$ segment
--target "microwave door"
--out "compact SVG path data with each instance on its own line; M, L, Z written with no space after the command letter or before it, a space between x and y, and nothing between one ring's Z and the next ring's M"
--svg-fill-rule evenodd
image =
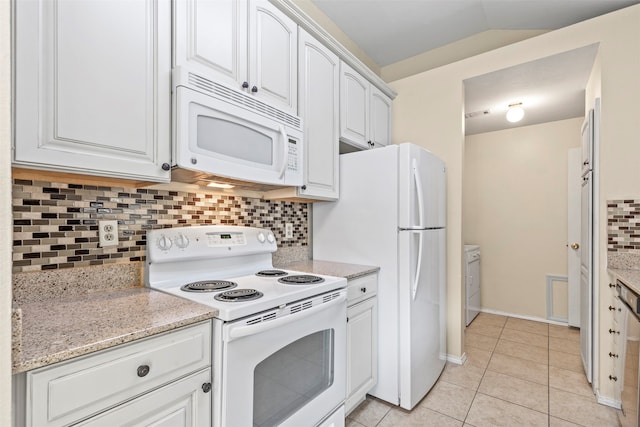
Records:
M302 185L301 173L299 183L289 183L296 180L295 166L301 163L297 161L301 154L298 150L301 140L283 125L249 110L185 88L179 87L177 91L187 98L178 101L184 104L177 112L177 165L180 167L239 180L278 185Z

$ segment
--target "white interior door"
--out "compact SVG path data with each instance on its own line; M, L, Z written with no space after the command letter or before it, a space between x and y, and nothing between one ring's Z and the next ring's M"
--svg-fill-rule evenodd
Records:
M581 237L580 242L581 246L580 285L580 334L581 356L587 379L591 384L592 380L593 334L593 315L592 256L592 181L591 172L583 178L581 202Z
M580 327L580 229L581 203L581 186L582 182L581 173L581 148L568 149L568 217L567 256L568 264L567 268L568 274L568 322L569 326Z

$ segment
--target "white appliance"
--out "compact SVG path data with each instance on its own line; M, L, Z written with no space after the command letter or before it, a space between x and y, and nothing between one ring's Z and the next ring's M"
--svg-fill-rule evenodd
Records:
M446 230L445 165L440 159L418 146L408 143L376 149L340 155L340 180L341 196L338 202L313 204L313 252L316 259L380 266L378 294L378 384L369 394L407 409L413 408L428 392L443 370L446 359Z
M327 276L272 269L272 253L278 248L273 233L267 229L226 226L202 226L154 230L147 234L146 283L149 287L217 308L218 314L213 321L213 423L215 427L238 426L276 426L327 425L344 426L344 405L346 386L346 279Z
M481 305L480 278L480 247L477 245L464 245L465 255L465 262L466 266L465 273L466 295L466 325L468 326L475 318L479 314Z
M580 235L580 345L582 362L588 382L592 384L593 372L593 336L594 291L593 260L594 256L593 247L594 226L593 211L593 199L594 189L593 185L594 171L594 138L597 133L596 124L596 110L590 109L581 130L582 142L582 174ZM596 99L596 107L599 117L599 99Z
M277 186L299 186L303 184L303 161L304 149L302 123L300 118L280 110L243 92L225 86L182 67L176 67L173 72L173 106L174 134L172 179L206 186L207 181L246 181Z

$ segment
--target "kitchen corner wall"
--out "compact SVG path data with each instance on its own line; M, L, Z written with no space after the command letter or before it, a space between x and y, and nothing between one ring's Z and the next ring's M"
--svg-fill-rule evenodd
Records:
M279 250L296 249L308 250L308 204L265 200L238 196L139 188L121 188L13 179L13 273L142 261L145 257L147 230L183 226L216 224L263 227L271 229L276 236ZM119 226L119 245L111 247L98 248L98 221L102 219L118 220ZM293 223L295 237L284 240L285 223Z

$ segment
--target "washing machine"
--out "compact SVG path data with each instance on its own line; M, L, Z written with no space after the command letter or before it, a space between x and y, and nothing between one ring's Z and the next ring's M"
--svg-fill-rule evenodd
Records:
M481 304L480 279L480 245L465 245L465 251L466 271L465 275L466 293L466 325L468 326L478 314L480 311Z

